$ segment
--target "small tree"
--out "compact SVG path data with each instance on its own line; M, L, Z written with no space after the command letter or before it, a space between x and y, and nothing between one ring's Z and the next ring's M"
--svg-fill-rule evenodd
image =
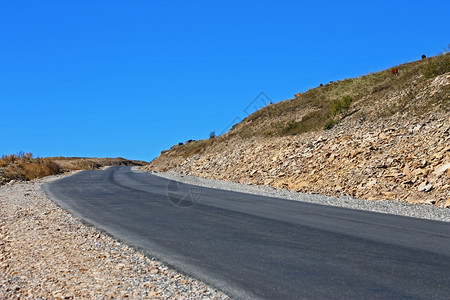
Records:
M209 138L212 139L216 137L215 132L216 131L211 131L209 134Z

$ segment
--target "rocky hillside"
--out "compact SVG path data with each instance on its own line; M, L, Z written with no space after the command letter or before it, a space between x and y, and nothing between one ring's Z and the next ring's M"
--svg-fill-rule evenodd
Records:
M164 152L143 169L157 171L173 170L185 174L288 189L303 192L331 195L343 194L370 200L386 199L411 203L425 203L450 208L450 53L413 62L390 69L356 78L334 82L312 89L289 100L267 106L249 116L224 135L216 138L177 145Z

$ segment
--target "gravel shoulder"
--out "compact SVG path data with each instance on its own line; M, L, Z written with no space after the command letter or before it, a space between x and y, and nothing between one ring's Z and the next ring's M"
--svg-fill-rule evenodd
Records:
M450 209L422 204L409 204L400 202L385 200L363 200L347 196L336 197L332 197L315 194L307 194L281 189L277 189L270 186L243 184L230 181L218 180L186 175L171 171L169 172L150 172L152 174L188 184L204 187L221 189L272 197L287 199L297 201L355 209L419 218L434 220L439 221L450 222ZM133 167L133 170L139 171L139 167Z
M70 299L74 298L117 299L129 298L134 299L166 299L171 298L184 299L188 298L203 299L229 299L226 295L191 277L179 273L153 258L144 255L92 227L84 225L79 219L75 218L48 199L41 188L44 183L58 179L63 176L52 176L30 182L16 182L0 187L0 299Z

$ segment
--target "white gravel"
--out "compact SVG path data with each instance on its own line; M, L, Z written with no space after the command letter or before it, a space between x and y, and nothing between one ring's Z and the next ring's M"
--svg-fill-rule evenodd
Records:
M346 208L370 211L411 217L441 221L450 222L450 208L442 208L430 205L420 204L407 204L402 202L398 202L385 200L377 201L356 199L348 196L343 196L338 198L314 194L306 194L293 191L278 189L268 186L259 186L239 183L228 181L217 180L185 175L173 171L169 172L151 172L152 174L169 179L179 181L183 183L204 187L221 189L272 197L304 202L327 205L342 207ZM133 167L133 171L142 172L137 167Z
M43 184L62 177L63 176L52 176L30 182L15 182L0 187L0 299L229 299L225 294L189 276L180 273L154 258L146 256L90 226L86 226L79 220L57 206L45 195L42 189Z

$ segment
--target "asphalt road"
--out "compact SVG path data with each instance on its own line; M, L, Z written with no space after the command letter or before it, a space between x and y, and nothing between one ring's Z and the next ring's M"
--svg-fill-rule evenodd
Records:
M58 205L118 239L150 255L155 256L181 271L204 281L236 298L299 299L391 299L395 298L432 299L450 299L450 223L440 222L311 204L234 192L183 185L151 174L134 172L128 167L113 167L103 171L85 171L45 185L46 192Z

